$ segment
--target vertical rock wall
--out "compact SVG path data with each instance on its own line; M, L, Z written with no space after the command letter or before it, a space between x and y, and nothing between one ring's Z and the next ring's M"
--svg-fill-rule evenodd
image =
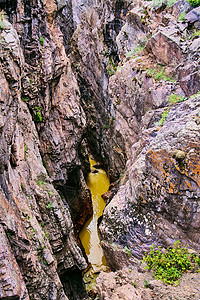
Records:
M25 100L25 92L22 86L27 75L25 74L26 63L17 33L8 21L4 21L4 27L1 31L1 129L1 146L0 199L1 203L0 212L1 234L1 281L0 298L21 299L28 299L28 295L33 299L67 299L68 290L64 290L59 275L65 283L65 272L73 269L82 271L87 265L74 236L73 225L70 214L68 204L64 202L52 184L53 180L49 176L43 164L41 155L42 149L38 134L42 125L33 120L35 116L30 114L31 107L26 102L39 100L34 98ZM44 125L43 119L40 123Z
M0 81L1 104L0 121L0 193L1 255L0 298L25 299L77 299L86 297L81 282L80 272L88 266L74 236L80 229L85 220L91 215L91 205L90 194L86 186L84 177L88 171L89 165L86 146L110 169L110 177L114 180L118 177L125 164L126 155L123 151L123 139L120 133L116 140L112 138L114 134L114 111L107 92L109 74L107 72L108 65L112 63L110 59L117 61L114 24L119 15L118 2L66 1L23 1L1 1L0 6L8 15L3 20L1 28ZM105 56L105 51L110 52L109 56ZM117 152L114 148L121 148Z

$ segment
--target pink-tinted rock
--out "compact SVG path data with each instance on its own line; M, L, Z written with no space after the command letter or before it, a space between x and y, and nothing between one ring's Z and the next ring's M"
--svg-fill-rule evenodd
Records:
M157 61L157 62L161 63L165 65L170 65L177 64L182 58L183 60L183 55L182 53L177 39L176 39L167 32L167 33L161 31L157 33L147 42L145 49L145 51L150 52L154 55Z
M14 256L11 249L9 241L9 234L11 233L7 233L8 237L6 235L2 225L0 225L0 299L15 299L28 300L29 298L27 289L18 265ZM2 199L2 195L0 193L0 200Z

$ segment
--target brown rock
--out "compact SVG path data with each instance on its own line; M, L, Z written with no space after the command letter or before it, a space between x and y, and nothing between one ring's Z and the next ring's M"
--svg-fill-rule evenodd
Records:
M147 42L145 49L145 51L150 52L155 56L157 62L161 63L165 65L172 65L176 64L182 60L183 59L183 55L180 48L179 44L178 39L173 37L168 31L161 31L157 33Z

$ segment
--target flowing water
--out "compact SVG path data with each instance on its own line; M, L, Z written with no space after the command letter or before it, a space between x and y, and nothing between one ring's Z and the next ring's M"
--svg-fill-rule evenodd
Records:
M101 195L107 191L109 187L110 183L106 173L103 169L98 169L96 173L89 172L87 181L87 185L90 190L92 195L93 211L93 215L86 223L84 227L80 233L80 238L83 245L85 249L89 261L92 265L94 271L99 269L103 266L106 266L106 261L101 245L97 224L98 219L102 214L105 207L105 203ZM94 160L90 159L91 171L96 170L92 167L97 163Z

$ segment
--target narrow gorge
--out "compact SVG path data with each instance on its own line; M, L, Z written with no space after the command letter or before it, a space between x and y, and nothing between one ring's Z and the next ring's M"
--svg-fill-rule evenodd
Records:
M200 0L84 0L0 0L0 300L83 300L186 299L200 300L200 267L185 273L177 286L166 284L144 268L143 256L150 251L152 244L163 251L178 241L195 257L199 257L200 245L200 28ZM86 246L81 242L83 229L92 218L97 222L102 247L105 257L95 269L87 245L89 238L86 237ZM99 174L104 176L102 195L104 202L100 214L95 218L96 209L92 204L91 176L96 180ZM97 162L95 170L90 164L90 156ZM92 250L93 258L97 250Z

